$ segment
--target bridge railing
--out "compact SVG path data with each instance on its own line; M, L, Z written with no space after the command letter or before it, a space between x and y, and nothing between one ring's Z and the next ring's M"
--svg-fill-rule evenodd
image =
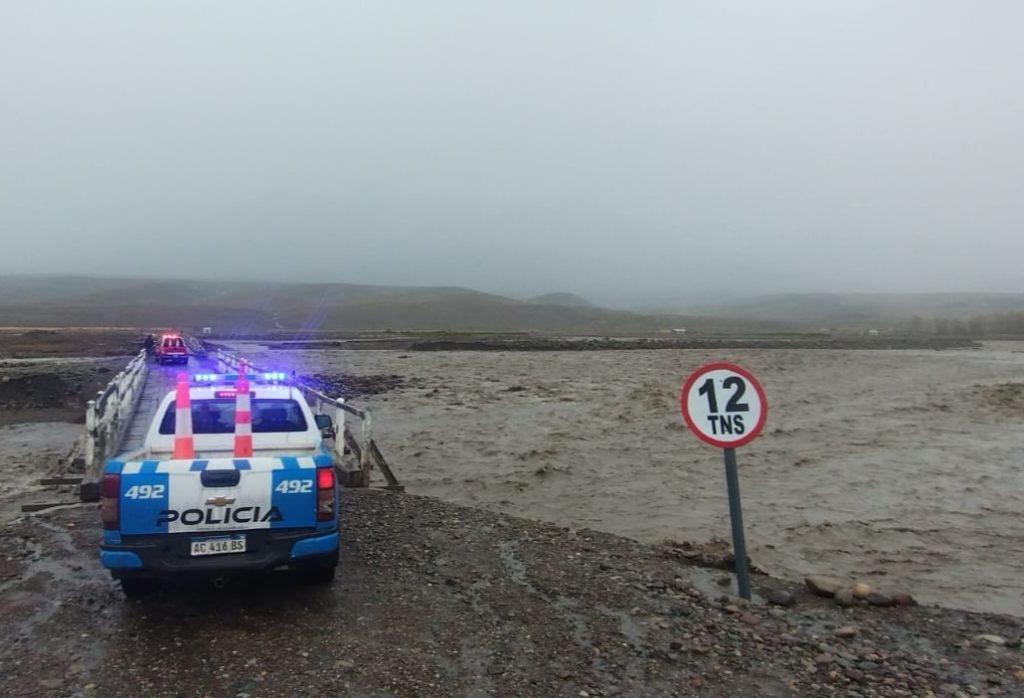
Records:
M148 372L147 353L143 350L131 360L127 366L111 380L103 390L98 392L96 398L87 402L86 408L83 453L85 465L85 480L97 480L104 461L119 449L142 393Z
M336 449L341 456L347 446L360 466L358 471L347 474L349 486L368 487L374 464L380 469L386 480L388 489L403 490L373 439L373 414L369 408L358 408L347 403L343 397L331 397L304 383L299 379L294 383L303 393L315 414L325 414L332 417L336 430ZM272 370L260 367L220 346L213 346L209 356L215 361L219 373L236 373L243 362L253 372L260 373ZM355 438L347 423L347 415L359 419L359 439Z

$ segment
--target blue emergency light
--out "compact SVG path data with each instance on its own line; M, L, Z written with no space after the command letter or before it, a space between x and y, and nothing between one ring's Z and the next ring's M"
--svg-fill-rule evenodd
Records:
M204 374L194 374L192 377L192 383L205 383L209 384L218 383L236 383L239 379L239 374ZM289 377L286 372L265 372L257 373L247 374L247 378L252 381L259 382L282 382L287 381Z

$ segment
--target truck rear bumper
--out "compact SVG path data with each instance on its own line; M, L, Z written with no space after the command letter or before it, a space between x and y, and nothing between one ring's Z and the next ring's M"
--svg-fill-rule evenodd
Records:
M121 545L103 544L100 549L101 564L110 570L115 578L147 576L157 577L181 575L225 574L273 569L336 553L339 546L338 532L308 531L293 533L283 530L248 530L250 531L225 532L224 536L243 533L247 536L247 552L193 557L190 553L190 543L195 536L188 534L124 537Z

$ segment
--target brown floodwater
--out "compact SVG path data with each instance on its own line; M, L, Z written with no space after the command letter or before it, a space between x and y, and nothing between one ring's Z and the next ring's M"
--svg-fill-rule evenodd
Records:
M241 345L252 360L306 372L401 375L408 380L403 388L355 402L371 406L379 444L408 491L575 527L595 528L646 541L729 538L729 523L721 453L697 440L681 423L677 393L686 374L712 360L733 360L757 374L765 388L771 410L762 436L738 451L747 539L753 563L775 575L794 579L808 573L826 573L869 581L885 589L910 591L922 601L963 608L1024 615L1024 343L992 342L980 349L876 351L755 349L718 352L676 350L567 352L418 352L315 350L271 353L251 343Z

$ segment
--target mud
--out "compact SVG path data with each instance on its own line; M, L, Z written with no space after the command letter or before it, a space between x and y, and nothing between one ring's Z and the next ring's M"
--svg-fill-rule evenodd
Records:
M1021 695L1021 622L1011 618L927 608L838 608L796 586L757 576L754 589L758 599L784 588L797 600L792 609L744 604L730 595L731 579L664 554L660 549L595 531L570 530L414 496L368 491L343 491L342 556L335 583L324 587L305 584L286 573L235 578L220 591L202 582L165 584L159 593L140 601L127 601L95 560L99 531L95 507L79 507L32 516L0 526L0 696L109 696L288 696L489 696L706 696L715 698L825 696Z
M767 390L771 410L764 435L739 453L748 543L754 563L774 575L795 579L812 572L863 577L879 586L907 588L922 600L961 608L1024 614L1021 579L1024 567L1024 471L1020 467L1020 385L1024 380L1024 344L994 341L981 349L878 351L759 349L712 351L479 352L317 351L273 353L256 343L242 343L252 359L307 373L398 374L420 381L363 400L374 409L377 440L409 491L513 514L626 535L642 541L697 541L730 537L720 454L694 439L680 422L678 388L689 371L710 360L734 360L757 373Z
M127 362L126 358L59 358L36 360L0 360L0 425L29 422L62 420L82 422L86 402L95 397Z
M312 375L301 376L303 383L331 397L341 397L349 399L379 395L400 389L416 387L421 384L416 378L411 379L395 374L364 375L348 374L336 374L328 375L317 373Z
M59 501L67 498L68 492L62 492L57 488L43 488L38 484L40 478L54 475L65 465L62 461L68 454L74 441L82 434L82 426L63 422L40 422L0 426L0 522L7 521L20 514L21 504L38 501Z
M138 331L72 328L43 328L35 329L13 328L0 328L0 360L24 358L35 360L45 357L109 357L135 354L139 351L143 337Z

